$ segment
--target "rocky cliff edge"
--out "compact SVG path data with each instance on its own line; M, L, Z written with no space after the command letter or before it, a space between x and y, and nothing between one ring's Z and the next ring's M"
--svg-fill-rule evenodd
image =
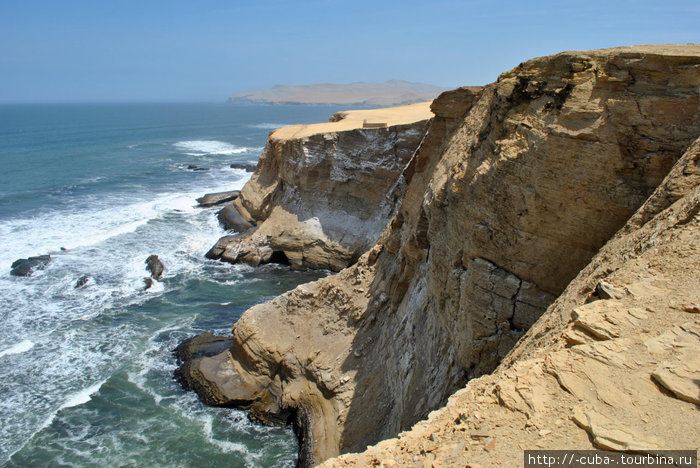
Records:
M698 437L698 305L700 298L698 279L698 143L691 145L700 133L700 45L648 46L565 53L531 60L506 73L479 93L453 91L438 99L432 107L462 105L455 124L434 119L421 146L403 172L407 187L398 209L375 246L351 267L248 310L233 328L233 347L196 363L202 386L215 389L220 403L245 402L258 414L292 413L302 441L301 464L314 464L395 436L449 401L446 406L396 439L387 440L358 455L346 455L328 464L412 464L419 460L437 463L521 463L523 448L602 447L616 449L683 448Z
M239 235L221 238L206 256L230 262L256 265L273 261L290 264L294 267L324 268L337 271L353 263L376 242L382 230L394 213L405 187L401 174L424 136L432 113L428 102L392 108L336 113L329 123L283 127L271 133L254 174L242 190L240 196L228 209L245 219L237 224Z

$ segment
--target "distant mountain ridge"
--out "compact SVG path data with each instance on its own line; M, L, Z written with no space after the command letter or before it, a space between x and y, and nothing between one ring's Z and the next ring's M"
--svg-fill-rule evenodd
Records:
M447 89L424 83L417 83L398 80L392 80L381 83L357 82L346 84L318 84L294 86L276 86L270 89L233 94L228 101L237 104L310 104L388 106L402 105L435 99L441 92Z

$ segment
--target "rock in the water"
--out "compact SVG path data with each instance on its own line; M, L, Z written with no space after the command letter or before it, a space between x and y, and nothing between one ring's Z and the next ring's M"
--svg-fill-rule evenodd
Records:
M184 341L175 350L175 355L179 366L175 371L174 376L186 390L194 390L206 404L219 405L226 403L226 400L222 397L218 388L201 375L200 365L202 358L209 358L221 354L232 346L232 338L217 336L207 332Z
M77 288L75 289L82 287L88 283L89 279L87 275L82 275L76 282L74 288Z
M240 194L240 190L236 190L232 191L211 193L206 194L202 197L196 199L200 207L208 207L235 200Z
M144 288L143 290L145 291L149 289L153 286L153 279L148 277L144 277L146 278L143 278L144 282Z
M188 170L197 171L208 171L209 169L210 168L205 168L190 164L187 167Z
M31 276L34 271L44 269L47 264L51 261L50 255L39 255L41 256L31 257L24 259L19 259L12 263L10 274L14 276Z
M230 165L231 168L236 169L241 169L246 171L247 172L254 172L257 166L253 164L234 163Z
M159 280L164 270L164 266L157 255L150 255L145 262L147 265L145 269L151 273L152 278Z
M225 229L235 231L241 233L245 232L254 227L254 225L246 220L240 213L234 203L230 203L217 213L218 220Z

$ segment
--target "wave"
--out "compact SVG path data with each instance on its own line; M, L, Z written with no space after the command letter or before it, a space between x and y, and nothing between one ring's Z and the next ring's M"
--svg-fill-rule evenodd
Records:
M96 384L89 387L81 390L69 396L67 400L59 407L59 411L65 409L81 405L86 403L90 401L93 394L97 393L102 386L106 381L101 381Z
M245 153L258 150L257 148L241 147L225 142L214 140L192 140L188 141L175 142L173 146L184 151L186 155L198 156L205 155L229 155Z
M222 180L212 179L211 184L195 191L185 192L162 193L146 200L135 198L129 199L125 197L108 197L96 198L89 208L76 208L47 210L35 216L11 219L0 222L0 238L4 239L4 245L0 247L0 269L9 269L10 264L16 259L46 253L54 255L67 248L69 253L74 249L96 246L114 238L132 233L144 228L148 223L176 213L191 214L196 211L196 198L208 192L213 192L240 189L249 178L250 174L236 173L236 179L232 180L228 177Z
M290 124L270 123L260 123L256 124L252 124L248 127L254 128L265 129L269 129L271 130L280 128L288 125Z
M7 355L18 354L25 352L29 350L34 347L34 343L29 340L24 340L0 352L0 357L3 357Z

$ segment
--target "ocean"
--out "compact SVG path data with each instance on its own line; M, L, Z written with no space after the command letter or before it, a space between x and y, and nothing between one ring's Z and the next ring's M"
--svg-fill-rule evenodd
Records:
M237 467L294 466L298 447L291 429L263 427L250 422L243 411L203 406L193 392L184 392L172 376L176 366L173 350L182 340L204 331L229 335L233 324L248 307L270 299L298 285L329 274L322 271L292 271L285 266L269 265L256 268L207 260L203 255L224 232L214 216L219 207L199 209L194 199L206 193L241 188L251 174L230 167L230 163L256 163L270 130L283 125L326 121L338 107L312 106L237 106L226 104L29 104L0 106L0 396L0 466L218 466ZM10 276L10 266L16 259L49 253L52 262L29 277ZM156 253L166 266L163 280L144 292L145 258ZM86 274L87 285L75 289L76 280ZM193 172L191 164L207 170Z

